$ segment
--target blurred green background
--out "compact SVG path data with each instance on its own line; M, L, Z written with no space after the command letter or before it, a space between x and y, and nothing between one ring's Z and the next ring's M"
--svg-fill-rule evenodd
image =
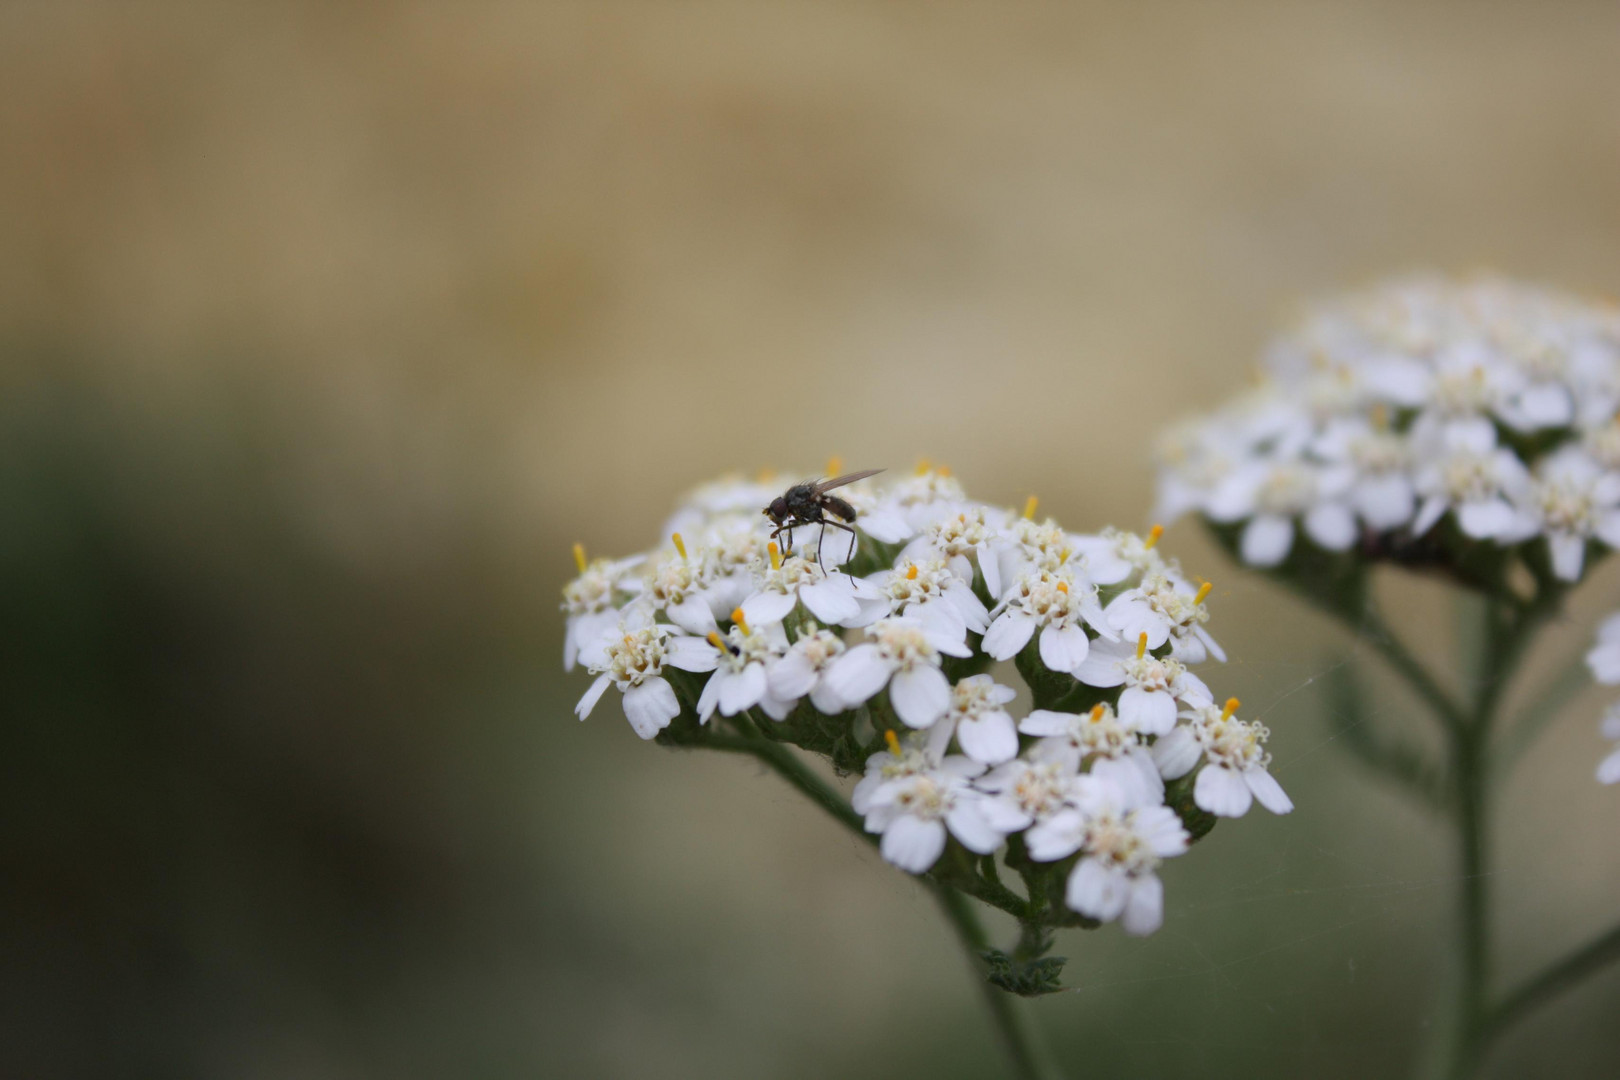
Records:
M574 540L603 555L648 547L677 492L727 467L811 469L836 452L854 467L945 460L980 498L1016 504L1031 492L1072 528L1146 524L1153 430L1238 388L1267 334L1304 298L1394 270L1488 266L1593 294L1620 293L1620 5L1592 4L391 4L15 3L0 7L0 651L5 706L0 867L0 1073L21 1077L659 1077L994 1076L1002 1063L954 943L923 893L754 766L643 746L610 704L582 726L569 713L588 678L561 674L559 597ZM1323 676L1369 655L1354 639L1233 568L1185 523L1165 543L1217 584L1215 629L1234 661L1209 678L1271 724L1276 771L1300 810L1226 825L1167 870L1168 925L1143 942L1110 928L1061 940L1074 990L1033 1006L1074 1075L1368 1077L1400 1071L1430 1031L1453 874L1437 832L1342 754ZM1600 695L1585 694L1513 778L1498 823L1503 974L1517 977L1613 921L1620 793L1593 783ZM1564 1000L1501 1047L1496 1074L1595 1077L1620 1073L1620 978L1611 973ZM1536 654L1540 670L1558 668L1620 590L1609 566ZM1440 592L1386 582L1404 629L1442 653L1452 622ZM1391 690L1377 718L1393 731L1421 723Z

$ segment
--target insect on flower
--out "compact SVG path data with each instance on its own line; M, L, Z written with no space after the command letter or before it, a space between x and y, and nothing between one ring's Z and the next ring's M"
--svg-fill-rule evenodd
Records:
M802 525L819 524L823 527L818 538L816 563L821 564L821 548L827 525L846 530L854 537L856 531L850 526L856 519L856 510L846 501L827 492L880 473L884 469L874 469L845 474L827 480L803 482L792 487L771 502L762 512L775 526L770 538L778 541L782 534ZM826 517L829 512L835 517Z

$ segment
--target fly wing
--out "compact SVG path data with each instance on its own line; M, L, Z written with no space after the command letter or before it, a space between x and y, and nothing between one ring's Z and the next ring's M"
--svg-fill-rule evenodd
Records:
M819 494L844 486L885 471L880 468L844 474L834 478L817 482L814 490Z

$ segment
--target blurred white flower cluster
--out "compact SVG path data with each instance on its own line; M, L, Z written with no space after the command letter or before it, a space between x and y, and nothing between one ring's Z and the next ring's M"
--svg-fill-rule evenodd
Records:
M1268 351L1256 390L1168 434L1159 447L1161 521L1193 510L1230 530L1242 561L1262 568L1282 564L1303 536L1318 548L1337 553L1357 546L1374 557L1432 538L1510 547L1522 545L1560 581L1579 580L1591 544L1620 547L1620 312L1547 290L1493 279L1458 282L1428 277L1399 280L1322 305Z
M1221 817L1241 817L1254 801L1279 814L1293 806L1267 770L1266 727L1236 717L1237 699L1220 704L1190 666L1224 656L1206 629L1209 584L1193 585L1157 549L1159 528L1146 537L1112 530L1084 536L1036 518L1033 498L1021 513L970 501L949 471L924 467L885 486L869 479L839 491L856 511L855 534L798 525L777 544L763 510L785 485L726 480L694 491L666 527L666 545L636 558L588 563L577 548L580 575L565 588L566 664L582 663L597 677L576 710L583 720L611 685L621 692L625 714L640 737L699 747L727 728L826 754L841 771L863 773L851 800L889 862L912 873L930 872L943 857L982 873L980 858L1005 849L1027 879L1049 875L1071 911L1145 935L1161 925L1163 892L1155 870ZM1035 707L1015 720L1014 671Z
M1604 685L1620 685L1620 612L1608 617L1599 627L1596 644L1587 654L1586 661L1596 681ZM1620 700L1608 706L1602 718L1600 730L1604 737L1615 742L1616 746L1600 763L1597 770L1597 779L1604 784L1620 783Z

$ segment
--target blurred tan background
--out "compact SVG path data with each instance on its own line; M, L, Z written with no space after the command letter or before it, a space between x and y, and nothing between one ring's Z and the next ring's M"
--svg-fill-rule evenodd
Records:
M1267 333L1304 298L1394 270L1488 266L1595 294L1620 293L1620 5L441 4L10 3L0 18L0 618L6 621L5 883L0 891L0 1071L16 1076L986 1076L1001 1066L961 962L922 894L753 768L641 746L611 706L580 726L568 711L588 680L561 675L558 600L573 540L606 554L645 548L678 491L724 468L812 470L834 453L856 468L944 459L979 497L1014 504L1031 492L1072 527L1145 524L1153 430L1238 388ZM1076 1075L1373 1076L1396 1070L1425 1040L1451 873L1428 826L1339 754L1319 680L1357 646L1219 558L1186 524L1170 543L1219 585L1216 629L1234 657L1221 686L1262 707L1297 815L1226 825L1167 872L1169 925L1144 943L1110 930L1063 940L1076 990L1034 1009ZM1617 794L1592 783L1599 698L1587 694L1515 777L1499 828L1504 972L1515 976L1609 923L1620 875ZM1598 979L1502 1049L1498 1073L1604 1077L1620 1071L1619 979ZM1613 567L1592 582L1538 659L1550 671L1620 591ZM1442 641L1449 627L1436 594L1398 590L1412 631Z

